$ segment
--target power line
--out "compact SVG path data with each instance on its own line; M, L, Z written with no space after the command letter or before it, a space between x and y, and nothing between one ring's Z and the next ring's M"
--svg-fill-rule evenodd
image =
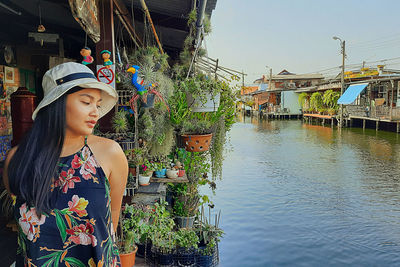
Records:
M394 39L395 39L394 36L400 37L400 33L396 33L396 34L387 35L382 37L380 37L373 39L365 41L361 41L350 44L349 46L359 46L366 45L372 43L379 42L383 42L381 41L389 38Z

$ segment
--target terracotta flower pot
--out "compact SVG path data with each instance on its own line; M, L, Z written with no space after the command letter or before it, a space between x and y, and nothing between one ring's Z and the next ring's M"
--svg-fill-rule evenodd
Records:
M185 175L185 171L186 170L182 169L178 171L178 177L183 177Z
M205 134L203 135L182 135L183 142L185 146L185 150L191 152L199 152L208 151L211 143L212 138L212 134Z
M129 170L129 174L130 173L134 176L136 176L136 167L132 168L130 166Z
M135 265L135 258L138 247L136 246L134 251L133 251L129 253L124 254L120 254L120 259L122 267L131 267Z

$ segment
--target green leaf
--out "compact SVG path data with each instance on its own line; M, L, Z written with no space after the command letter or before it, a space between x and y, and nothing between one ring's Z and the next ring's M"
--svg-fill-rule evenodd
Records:
M59 265L62 254L63 253L59 253L56 258L54 264L56 267L60 266Z
M43 256L39 258L38 259L38 260L42 259L55 257L56 255L60 253L61 252L56 251L58 252L54 252L47 255Z
M65 261L71 264L72 265L73 265L81 267L85 267L85 264L81 263L83 262L79 260L79 259L71 257L67 257L63 259L65 260L63 261Z
M62 217L58 211L55 212L56 216L56 223L59 230L60 234L61 237L63 242L65 242L67 234L66 231L66 226L64 221Z

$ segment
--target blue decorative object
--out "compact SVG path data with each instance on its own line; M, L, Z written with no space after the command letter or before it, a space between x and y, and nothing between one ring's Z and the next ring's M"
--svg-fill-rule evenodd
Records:
M157 170L154 172L157 178L165 178L166 176L166 169L164 168L165 169Z
M143 85L143 79L139 84L138 79L138 72L140 68L140 67L136 65L133 65L126 71L132 73L132 83L137 90L137 94L142 95L143 95L148 92L147 91L146 87L154 87L155 85L153 84Z

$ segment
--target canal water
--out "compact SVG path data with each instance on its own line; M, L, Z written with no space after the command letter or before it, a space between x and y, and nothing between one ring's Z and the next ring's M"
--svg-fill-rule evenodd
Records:
M225 230L225 235L220 244L220 266L400 266L400 136L394 133L373 130L345 129L340 133L334 128L303 124L300 120L284 121L269 121L246 117L234 125L229 135L231 150L226 153L223 169L223 179L217 182L216 195L211 197L216 206L215 210L221 210L221 219L220 226Z

